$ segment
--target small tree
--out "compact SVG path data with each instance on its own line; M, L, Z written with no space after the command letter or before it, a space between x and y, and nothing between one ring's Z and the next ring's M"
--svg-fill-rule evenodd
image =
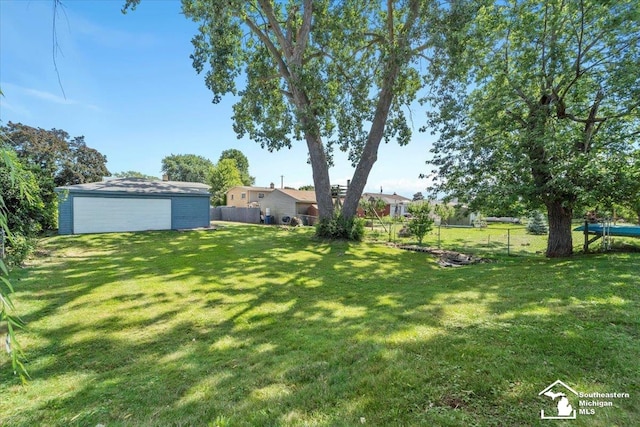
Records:
M255 177L250 176L249 171L249 163L247 158L240 150L234 149L227 149L221 153L221 155L218 161L219 163L225 159L232 159L236 161L236 166L240 174L242 185L247 186L251 186L255 184Z
M531 214L528 220L528 223L526 228L528 233L536 235L544 235L548 233L548 227L546 221L544 217L540 211L535 210Z
M373 218L377 216L382 216L381 212L383 212L387 204L380 198L376 198L372 197L368 199L364 198L360 199L359 207L364 211L365 217Z
M432 208L430 204L426 202L420 202L416 203L409 204L408 210L412 217L406 225L413 235L415 235L418 240L419 245L422 245L423 239L426 234L431 231L434 221L432 214Z
M434 209L435 214L440 217L442 223L447 223L450 219L455 217L456 211L454 207L445 203L441 203L436 205Z
M226 158L228 159L223 159L215 166L212 169L209 183L211 187L210 191L212 194L212 204L216 206L226 205L226 193L231 187L243 185L241 174L236 165L236 161L233 159Z

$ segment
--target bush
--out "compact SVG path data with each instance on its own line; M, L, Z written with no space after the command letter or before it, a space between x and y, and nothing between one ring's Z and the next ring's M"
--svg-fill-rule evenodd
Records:
M430 204L425 202L417 202L409 205L408 209L411 217L407 225L408 230L418 239L418 243L421 245L424 237L432 228L434 221L432 214L432 208Z
M545 219L543 215L538 211L533 211L528 220L527 226L526 228L528 233L536 235L544 235L548 233L548 227Z
M355 217L351 218L346 218L340 213L336 213L330 218L324 218L319 221L316 226L316 237L338 240L339 239L357 241L361 241L364 236L364 220Z
M6 257L5 261L8 266L20 266L24 261L33 251L36 245L36 240L33 238L29 238L19 234L13 234L13 235L6 248Z

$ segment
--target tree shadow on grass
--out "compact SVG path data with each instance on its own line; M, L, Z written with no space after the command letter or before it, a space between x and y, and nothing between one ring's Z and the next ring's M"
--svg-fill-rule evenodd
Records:
M449 270L439 269L427 255L362 244L315 242L307 234L260 227L231 227L217 232L123 234L52 240L52 254L74 249L75 257L55 258L24 273L16 300L28 306L23 317L31 326L27 352L33 383L24 388L0 388L15 403L31 387L51 392L47 396L25 402L20 412L8 414L5 404L0 405L10 425L205 425L216 420L233 425L358 425L362 418L371 425L493 425L536 425L541 403L536 393L558 377L587 386L602 384L618 390L638 384L638 375L629 364L638 355L638 278L625 260L596 258L586 271L569 262L542 260L504 263ZM627 420L638 414L628 406L619 419ZM0 378L5 385L11 378L2 368ZM605 276L612 286L601 286Z

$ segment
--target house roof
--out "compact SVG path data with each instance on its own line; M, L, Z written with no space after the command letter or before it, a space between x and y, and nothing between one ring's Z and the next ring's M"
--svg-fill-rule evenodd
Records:
M112 193L159 194L187 194L210 195L209 190L210 186L206 184L193 182L167 181L154 181L141 178L118 178L105 181L57 187L56 190L67 190L73 192Z
M277 189L273 191L277 191L281 192L287 195L292 198L297 202L310 203L316 203L316 198L315 191L298 190L288 189Z
M235 186L228 189L227 192L237 189L240 189L250 191L270 192L274 190L274 188L268 187L245 186L244 186Z
M377 199L381 199L387 204L393 204L400 203L411 202L412 200L403 196L397 195L396 193L392 194L374 193L363 193L362 198L370 199L368 198L372 197Z

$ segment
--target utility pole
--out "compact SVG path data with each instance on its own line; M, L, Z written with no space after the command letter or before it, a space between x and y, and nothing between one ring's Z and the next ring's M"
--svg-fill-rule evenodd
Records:
M281 189L284 189L283 180L284 176L282 174L281 176Z

